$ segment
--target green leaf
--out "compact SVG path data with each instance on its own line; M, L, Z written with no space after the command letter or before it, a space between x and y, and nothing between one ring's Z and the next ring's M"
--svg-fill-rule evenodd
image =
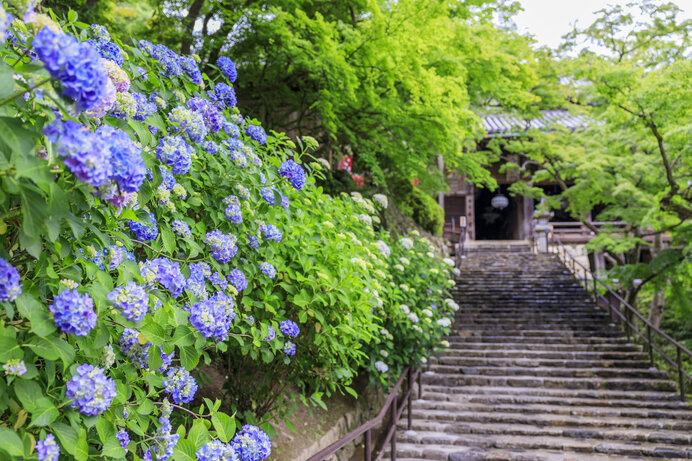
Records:
M15 303L19 312L31 322L31 331L40 336L47 336L54 332L56 328L53 320L49 314L46 308L33 297L27 293L24 293L16 298Z
M0 362L5 362L12 359L17 359L23 357L23 352L20 345L19 345L14 337L6 336L0 336Z
M81 428L79 433L75 451L74 456L77 461L86 461L89 456L89 449L87 439L87 433L85 428Z
M9 65L4 62L0 62L0 99L4 99L12 95L14 91L14 86L13 69Z
M212 415L211 420L218 437L222 442L227 443L229 442L235 433L236 425L235 419L223 413L214 412Z
M171 340L174 344L180 347L188 346L194 344L195 339L195 335L193 331L188 327L184 325L180 325L182 326L177 327L173 336Z
M125 452L121 447L115 436L116 429L114 423L110 421L104 416L100 416L96 424L97 432L102 443L102 448L101 453L103 457L123 458L125 456Z
M57 436L61 443L61 445L69 454L74 456L76 453L76 448L78 440L78 436L75 430L70 426L64 423L57 422L52 424L52 430Z
M176 239L173 233L165 229L161 229L160 233L164 246L164 248L169 254L173 254L176 250Z
M17 118L0 117L0 150L4 151L8 159L11 158L9 154L13 152L22 155L33 155L35 133L24 128L21 120Z
M181 365L188 370L191 370L195 368L199 362L200 356L199 352L192 346L188 346L180 349L180 353Z
M147 317L146 323L141 327L140 331L143 336L155 346L159 346L163 345L166 340L165 332L162 326L157 323L155 323L151 317Z
M29 427L33 427L35 426L40 427L49 425L58 418L60 414L58 410L48 398L42 397L35 402L35 407L34 411L31 411L32 415L32 420Z
M188 434L187 440L191 441L195 447L195 451L211 440L205 421L201 419L194 420L194 422Z
M25 380L17 380L14 388L15 394L24 407L28 412L33 413L36 408L36 403L35 402L44 397L43 391L37 382Z
M65 368L73 362L75 352L74 349L70 344L63 340L54 336L51 336L47 338L35 337L30 339L30 341L25 345L30 348L38 355L49 360L53 360L62 359Z
M21 457L24 453L24 449L22 441L20 437L13 431L4 427L0 427L0 450L4 451L9 455L15 457Z
M174 450L173 461L197 461L196 453L196 449L193 441L185 439L180 439Z

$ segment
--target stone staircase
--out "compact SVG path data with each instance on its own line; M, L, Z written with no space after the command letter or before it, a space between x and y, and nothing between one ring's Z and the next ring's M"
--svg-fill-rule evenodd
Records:
M414 401L412 431L407 431L405 412L397 428L397 459L401 461L430 460L471 461L605 460L692 459L692 408L680 401L674 384L664 372L649 368L648 356L640 346L630 344L605 313L597 309L587 294L555 256L531 254L528 245L506 243L469 247L454 294L461 307L450 337L446 338L450 345L423 375L423 399Z

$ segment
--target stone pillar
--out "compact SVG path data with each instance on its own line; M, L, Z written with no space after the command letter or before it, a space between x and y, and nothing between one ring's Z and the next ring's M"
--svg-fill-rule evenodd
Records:
M550 235L552 231L552 226L549 222L553 215L553 213L542 207L537 209L535 215L537 222L534 227L535 237L538 244L538 251L543 252L547 252Z

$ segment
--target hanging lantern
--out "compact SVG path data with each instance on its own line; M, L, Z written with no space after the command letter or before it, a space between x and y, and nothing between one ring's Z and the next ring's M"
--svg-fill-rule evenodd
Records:
M492 198L491 203L492 207L501 210L505 208L509 205L509 201L507 197L499 193L499 194Z

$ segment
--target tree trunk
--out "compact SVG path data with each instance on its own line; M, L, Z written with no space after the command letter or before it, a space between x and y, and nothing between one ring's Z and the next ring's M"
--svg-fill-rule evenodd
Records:
M660 326L665 300L665 288L659 292L655 293L652 300L651 309L649 313L648 319L651 324L658 328ZM658 255L662 248L662 234L655 234L652 250L652 258Z
M193 40L193 32L195 23L200 15L203 5L204 7L205 0L194 0L191 5L188 11L188 14L184 20L184 29L181 44L181 54L186 55L190 54L191 47Z

